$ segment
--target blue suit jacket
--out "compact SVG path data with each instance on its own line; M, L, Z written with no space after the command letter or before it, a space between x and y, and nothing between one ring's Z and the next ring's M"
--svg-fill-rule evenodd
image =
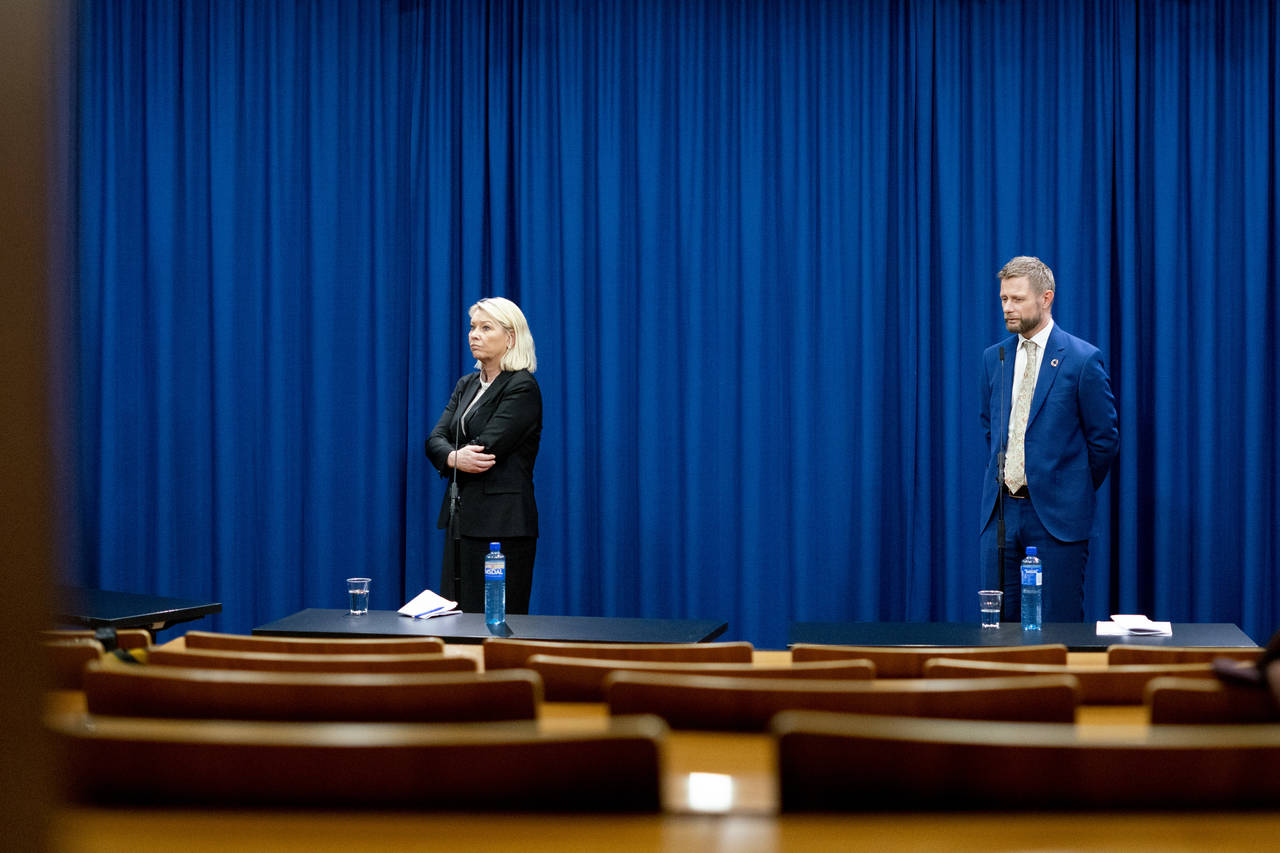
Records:
M1031 502L1044 528L1058 540L1071 542L1088 539L1092 529L1097 489L1105 479L1118 449L1117 413L1110 383L1098 348L1065 332L1055 322L1043 354L1031 405L1025 440L1027 486ZM1018 335L1013 335L984 351L984 375L981 416L990 453L982 492L981 529L991 522L999 490L997 475L998 457L1004 443L1003 426L1007 433ZM1006 353L1002 384L998 350L1002 345Z

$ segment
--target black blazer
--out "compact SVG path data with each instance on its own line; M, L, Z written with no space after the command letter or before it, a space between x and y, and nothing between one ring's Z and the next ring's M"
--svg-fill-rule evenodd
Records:
M462 536L492 538L538 535L538 518L532 479L542 426L542 404L539 386L529 370L502 371L467 417L465 427L459 428L458 419L479 391L479 371L460 378L442 415L426 441L425 453L444 478L452 478L455 472L448 465L448 455L456 446L481 445L495 455L495 465L479 475L457 471L460 494L459 523ZM438 519L438 528L448 527L449 497L447 488Z

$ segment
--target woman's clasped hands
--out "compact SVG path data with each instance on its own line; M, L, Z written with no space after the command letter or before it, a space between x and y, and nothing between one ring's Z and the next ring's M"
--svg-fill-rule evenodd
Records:
M495 456L485 451L484 447L480 445L469 444L453 452L453 467L460 471L467 473L481 473L490 469L495 463Z

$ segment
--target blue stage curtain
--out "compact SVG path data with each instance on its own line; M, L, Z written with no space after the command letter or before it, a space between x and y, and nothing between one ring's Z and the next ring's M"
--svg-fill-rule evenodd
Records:
M1280 620L1272 533L1277 527L1277 200L1280 16L1271 0L821 2L334 0L330 2L121 2L82 2L77 47L77 283L78 563L68 573L89 585L223 601L217 628L242 631L305 607L342 607L345 576L373 576L372 607L389 609L437 580L443 537L433 526L444 484L423 458L422 441L464 371L466 307L483 295L509 295L526 309L537 343L546 416L536 481L543 527L532 604L536 613L728 619L732 636L781 647L791 620L976 620L978 499L985 455L977 414L981 350L1002 335L995 271L1013 254L1038 254L1056 270L1055 320L1103 349L1120 406L1121 454L1103 493L1085 593L1089 618L1133 610L1176 621L1231 621L1263 640Z

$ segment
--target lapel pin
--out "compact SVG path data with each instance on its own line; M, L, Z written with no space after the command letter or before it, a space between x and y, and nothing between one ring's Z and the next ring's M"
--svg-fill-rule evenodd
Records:
M1059 359L1055 358L1051 361L1051 366L1056 368L1059 364Z

